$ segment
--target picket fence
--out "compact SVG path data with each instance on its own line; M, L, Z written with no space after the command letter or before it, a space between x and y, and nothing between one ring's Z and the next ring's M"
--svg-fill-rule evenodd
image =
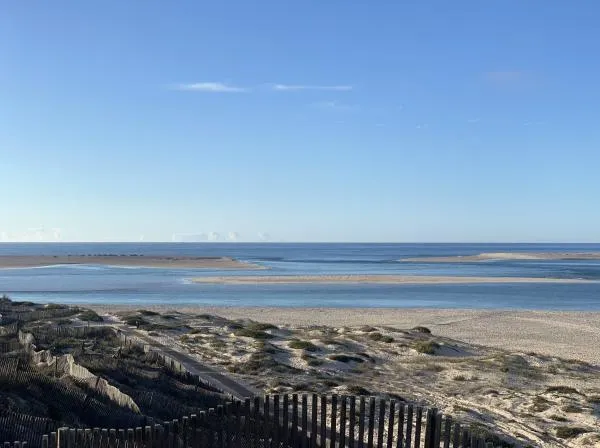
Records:
M494 448L493 443L473 433L469 429L433 408L427 409L414 405L371 397L301 395L268 395L243 401L234 401L199 414L151 426L117 429L102 429L60 428L55 432L42 436L41 448L299 448ZM23 448L23 444L16 443L15 447ZM10 442L5 448L14 446Z

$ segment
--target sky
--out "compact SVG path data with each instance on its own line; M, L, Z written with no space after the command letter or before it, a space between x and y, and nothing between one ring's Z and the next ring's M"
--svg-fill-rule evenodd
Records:
M280 1L78 1L28 2L7 0L0 3L0 241L175 241L548 242L600 242L600 57L599 3L595 0L572 2L547 0L463 1Z

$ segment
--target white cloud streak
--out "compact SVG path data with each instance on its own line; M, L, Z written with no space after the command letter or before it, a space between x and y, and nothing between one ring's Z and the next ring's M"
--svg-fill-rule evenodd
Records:
M303 91L307 90L326 91L348 91L353 90L353 86L349 85L297 85L277 84L272 85L272 89L276 91Z
M200 92L219 93L236 93L247 92L249 89L242 87L229 85L224 83L218 82L197 82L199 83L180 84L176 87L178 91L179 90Z

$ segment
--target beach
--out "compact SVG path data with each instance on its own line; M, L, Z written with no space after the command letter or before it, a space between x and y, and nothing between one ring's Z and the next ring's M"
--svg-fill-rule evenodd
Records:
M190 269L262 269L259 265L239 261L229 257L199 257L175 256L125 255L56 255L52 256L30 255L0 255L0 268L27 268L66 265L96 265L128 267Z
M362 325L391 326L398 328L412 328L418 326L427 326L434 334L478 345L525 352L532 352L569 359L575 359L596 364L600 363L600 312L507 311L501 310L457 310L441 309L315 308L253 307L182 307L164 305L160 306L102 305L84 305L102 313L114 313L142 308L160 312L173 311L191 314L207 313L230 319L250 319L277 325L294 326L358 326Z
M591 283L595 281L582 279L574 279L531 277L491 277L469 276L429 276L407 275L280 275L276 276L209 276L193 278L189 280L194 283L223 284L309 284L322 283L337 284L344 283L389 284L472 284L495 283Z

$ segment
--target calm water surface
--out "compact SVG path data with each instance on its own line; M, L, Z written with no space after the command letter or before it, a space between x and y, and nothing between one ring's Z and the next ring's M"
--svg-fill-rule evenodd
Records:
M459 285L324 285L205 285L188 283L187 278L205 275L264 275L266 271L229 271L116 267L82 265L21 269L0 269L0 293L6 293L16 299L67 303L209 305L248 306L419 307L459 308L513 308L581 310L600 310L600 284L511 284ZM375 274L577 278L600 280L600 260L572 261L489 261L474 263L419 263L398 261L406 257L470 255L488 252L600 252L599 244L556 244L552 245L508 244L279 244L191 243L85 244L63 243L59 244L0 244L0 255L50 255L106 253L151 255L226 256L261 264L269 268L268 275L319 274Z

